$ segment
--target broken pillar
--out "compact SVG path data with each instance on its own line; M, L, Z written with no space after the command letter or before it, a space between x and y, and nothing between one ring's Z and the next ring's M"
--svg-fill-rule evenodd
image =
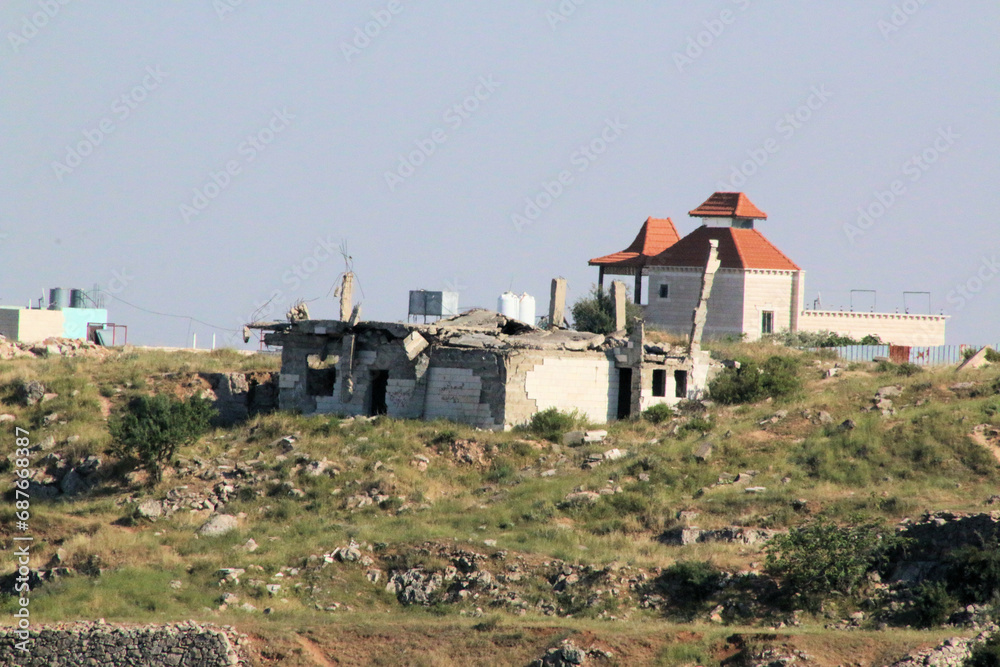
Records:
M612 282L610 293L613 311L615 331L624 331L626 328L626 313L627 289L624 282L616 280Z
M341 342L341 351L339 363L339 367L337 371L339 377L342 378L341 391L341 400L345 403L350 402L353 396L354 390L353 367L355 344L355 335L345 335Z
M403 346L408 359L412 361L415 358L429 346L428 342L418 331L412 331L403 341Z
M340 320L345 322L350 320L352 312L353 284L353 273L349 271L344 274L340 290Z
M719 241L711 238L708 256L702 278L701 292L697 306L693 314L693 321L690 345L690 354L694 357L700 350L700 346L708 314L708 302L714 281L715 274L721 264L718 254Z
M565 309L567 284L565 278L556 278L552 280L549 310L549 328L560 328L565 326Z

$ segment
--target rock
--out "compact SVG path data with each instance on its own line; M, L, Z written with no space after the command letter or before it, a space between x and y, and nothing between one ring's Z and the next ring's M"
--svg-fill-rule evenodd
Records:
M824 373L824 377L829 378L835 377L835 376L839 375L841 368L834 367L834 368L827 369Z
M65 496L73 496L84 492L91 486L78 474L76 470L70 470L62 479L59 483L59 488Z
M258 548L258 545L254 539L251 538L239 548L249 553L255 552Z
M758 486L750 487L745 488L744 492L748 494L758 494L766 492L766 487Z
M848 419L843 422L837 427L837 431L842 432L850 431L855 429L857 425L855 421L851 419Z
M276 449L284 453L288 453L294 449L294 444L296 440L295 436L291 435L287 435L270 442L267 447L269 449Z
M562 445L574 447L584 444L585 433L582 431L573 431L562 434Z
M13 415L9 414L0 414L0 423L10 422L14 422L17 418Z
M604 452L604 460L610 461L617 460L625 456L627 452L621 450L616 448Z
M563 502L565 505L570 506L580 505L597 502L600 498L600 494L588 491L579 491L568 494L565 498Z
M834 422L832 415L828 412L824 411L819 411L817 418L820 424L828 425Z
M237 529L238 525L236 517L225 514L215 514L198 529L197 533L202 536L211 537L220 536Z
M18 402L26 406L32 406L42 401L46 393L44 385L37 381L32 380L30 381L23 381L15 388L15 397Z
M902 387L897 385L898 386L885 386L878 389L875 395L876 398L888 398L897 397L902 394Z
M164 512L162 502L154 499L148 499L139 503L132 515L137 519L154 520L163 516Z
M708 461L710 459L713 452L714 446L712 442L708 440L701 443L696 449L694 453L694 457L697 461L702 462Z
M554 469L549 469L545 471L544 471L539 475L542 477L551 477L555 475L557 471Z

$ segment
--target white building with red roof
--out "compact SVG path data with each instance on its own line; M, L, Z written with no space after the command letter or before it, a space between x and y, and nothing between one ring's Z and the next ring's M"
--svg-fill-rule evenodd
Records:
M804 305L805 272L755 228L755 223L768 217L741 192L717 192L688 215L701 219L701 225L687 235L661 248L647 243L655 220L660 246L669 238L662 223L667 222L676 239L676 230L669 220L648 219L633 244L621 252L590 260L590 265L600 267L599 281L602 285L605 273L635 276L636 302L641 303L642 277L648 277L648 298L644 311L647 324L678 334L690 332L692 312L697 305L711 240L717 240L721 265L716 273L709 301L705 333L707 337L741 336L753 341L766 334L784 331L831 331L859 339L870 334L878 335L883 342L901 345L943 345L945 337L946 316L888 313L805 310Z

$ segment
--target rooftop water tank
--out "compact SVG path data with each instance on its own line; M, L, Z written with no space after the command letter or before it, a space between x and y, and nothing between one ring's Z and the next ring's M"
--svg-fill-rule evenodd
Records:
M527 293L523 293L519 298L519 302L518 319L522 322L533 326L535 325L536 309L535 298Z
M66 288L51 288L49 291L49 302L48 309L53 310L59 310L70 307L70 294L71 290Z
M512 292L506 291L498 299L498 305L497 309L499 313L511 319L519 319L519 297Z

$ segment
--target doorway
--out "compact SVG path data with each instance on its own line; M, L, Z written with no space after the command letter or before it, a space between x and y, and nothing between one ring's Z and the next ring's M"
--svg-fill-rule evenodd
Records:
M389 376L388 370L382 370L378 371L372 371L371 376L370 403L369 416L383 415L387 414L387 387Z
M628 419L631 415L632 393L632 374L633 372L631 368L619 368L619 379L617 409L617 419L621 420Z

